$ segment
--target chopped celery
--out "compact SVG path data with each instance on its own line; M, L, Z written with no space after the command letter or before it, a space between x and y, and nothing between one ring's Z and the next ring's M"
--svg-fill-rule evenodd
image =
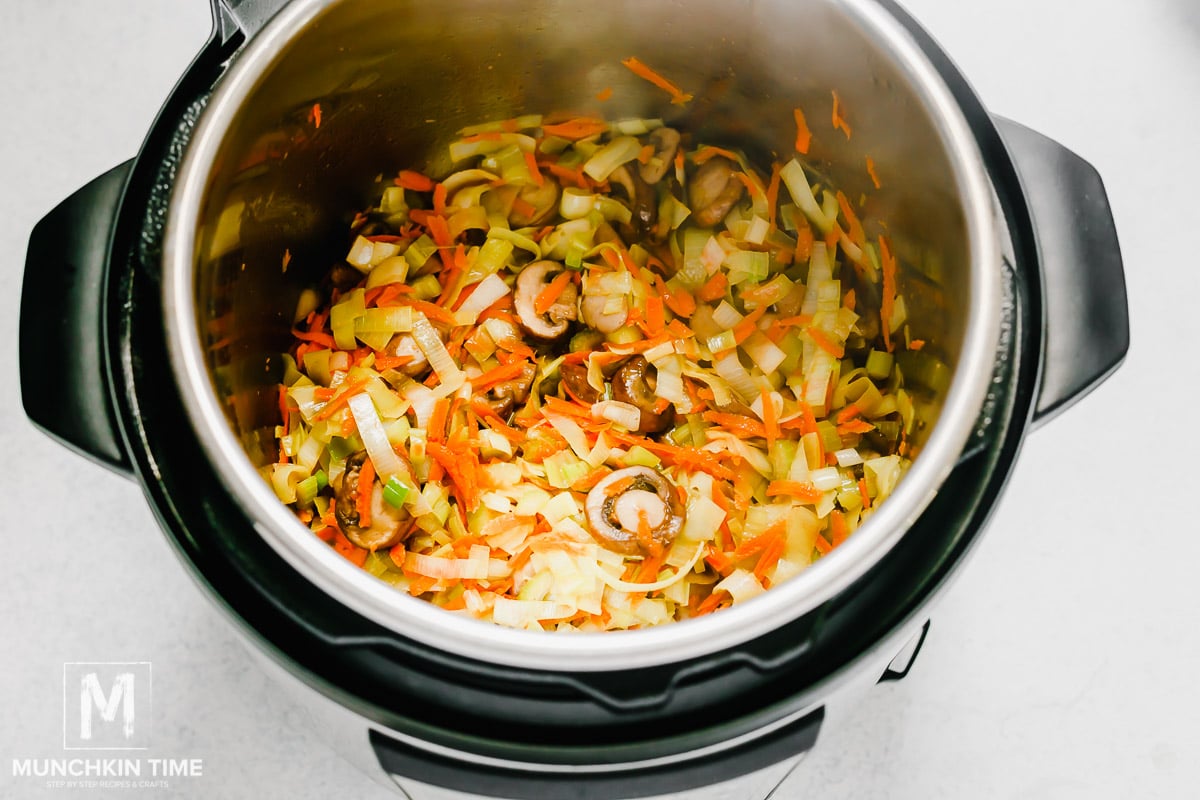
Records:
M437 251L437 247L433 240L425 233L418 238L404 251L404 257L415 271L420 270Z
M412 282L410 285L413 290L412 296L420 300L431 300L439 296L442 291L442 286L435 275L430 274L421 277Z
M623 460L628 466L643 466L651 468L657 468L662 461L655 455L639 445L633 445L627 452Z
M388 481L383 490L383 499L396 508L399 509L403 507L404 503L410 492L410 487L393 475Z

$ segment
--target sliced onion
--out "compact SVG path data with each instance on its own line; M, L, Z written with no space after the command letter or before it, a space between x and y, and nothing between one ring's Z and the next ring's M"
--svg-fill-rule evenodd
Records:
M510 293L511 289L499 275L493 273L485 277L455 313L456 321L461 325L470 325L475 323L479 314Z
M715 586L714 591L725 591L732 595L735 603L743 602L757 596L765 591L754 575L746 570L740 568L734 570L730 575Z
M463 579L482 580L488 579L490 569L488 548L481 545L473 545L471 549L470 557L466 559L437 557L424 555L412 551L406 552L404 568L407 570L423 576L443 580L459 580Z
M783 362L786 358L786 354L765 335L760 331L756 331L743 343L742 347L763 373L768 375L774 372Z
M493 622L512 627L523 628L543 620L564 619L576 614L576 607L567 604L550 601L536 601L514 600L502 596L496 598L493 610Z
M610 421L623 427L629 431L636 431L641 423L641 409L631 404L620 401L607 400L594 403L592 407L593 418L598 420L602 419Z
M834 452L839 466L845 468L851 467L863 463L863 458L855 448L848 448Z
M364 392L351 397L348 404L356 424L359 434L377 472L385 483L394 476L407 484L411 484L411 477L406 466L396 453L387 437L386 432L369 394Z
M577 457L583 460L587 459L591 449L587 443L586 435L580 426L569 418L561 415L550 413L544 413L545 418L556 431L561 434L571 447Z
M718 375L726 380L735 392L740 395L742 400L751 403L753 398L759 394L759 385L741 363L735 351L720 358L714 360L713 365Z
M722 328L728 330L733 328L744 319L744 316L723 299L715 309L712 314L713 321Z
M417 344L444 385L456 388L462 384L464 376L448 352L436 330L423 313L418 312L414 315L412 325L412 334Z
M689 560L671 576L653 583L632 583L614 577L598 564L594 567L596 575L609 587L620 592L637 593L660 591L671 586L685 578L699 561L705 550L704 545L698 545Z

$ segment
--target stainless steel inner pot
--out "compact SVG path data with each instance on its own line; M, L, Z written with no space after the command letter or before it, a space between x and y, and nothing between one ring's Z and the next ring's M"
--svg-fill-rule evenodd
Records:
M998 334L1000 257L998 216L977 144L948 88L903 27L872 0L750 0L577 3L566 0L391 2L368 0L295 0L239 52L205 109L177 176L164 247L164 312L173 370L208 458L254 524L255 532L312 582L349 608L430 647L504 664L552 670L614 670L677 661L737 646L817 607L859 578L887 553L934 496L968 440L986 394ZM446 146L461 126L525 113L570 110L612 117L659 117L707 142L744 147L760 164L791 157L795 133L792 108L803 107L815 136L810 162L853 199L865 194L864 220L884 220L900 257L913 334L951 365L954 379L945 395L928 401L918 457L894 495L844 544L793 580L743 605L707 617L651 630L565 636L511 630L454 615L397 591L349 563L310 533L276 497L255 469L272 457L280 354L287 347L296 301L346 250L349 221L401 167L446 172ZM682 107L620 65L634 54L696 96ZM835 89L854 132L849 138L829 124ZM870 155L884 184L875 191L865 169ZM607 86L615 91L607 103L595 98ZM311 108L320 103L320 127Z

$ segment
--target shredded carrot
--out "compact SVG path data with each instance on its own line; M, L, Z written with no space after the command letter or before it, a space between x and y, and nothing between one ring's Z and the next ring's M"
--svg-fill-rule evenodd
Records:
M515 213L527 218L533 218L537 213L537 208L530 202L518 196L513 200L512 209Z
M766 438L766 432L762 423L745 415L712 411L702 413L703 419L736 434L740 434L750 437Z
M832 123L834 128L843 131L848 141L852 135L852 131L850 126L842 114L842 107L838 94L835 89L832 93L833 102L832 113Z
M588 180L580 168L574 170L552 162L547 162L545 165L549 172L565 183L572 183L579 188L587 190L589 186Z
M485 372L472 380L473 389L477 393L482 393L487 391L499 384L517 378L530 366L526 360L518 360L508 364L499 366Z
M434 190L436 184L432 179L419 172L411 170L402 170L394 181L396 185L409 190L420 192L430 192Z
M601 134L609 130L609 124L599 119L589 118L577 118L561 123L542 126L543 133L548 136L552 136L572 140L580 140Z
M665 317L663 300L660 296L654 295L649 295L646 299L646 320L647 334L653 336L657 335L663 332L665 325Z
M786 537L786 520L780 520L769 527L759 535L743 542L734 552L731 557L734 562L751 557L763 551L770 546L773 540Z
M839 190L836 195L840 210L845 217L849 226L848 233L850 240L861 247L865 242L865 235L862 224L845 194Z
M810 325L805 331L812 339L816 345L830 354L839 359L844 356L844 347L839 345L831 339L827 334L816 327Z
M433 193L433 198L434 212L439 215L443 215L446 209L447 189L443 183L438 183L435 187Z
M696 292L696 296L701 300L707 302L713 302L724 297L728 282L724 272L718 271Z
M703 616L718 610L727 599L731 599L731 596L723 590L715 591L698 606L695 612L696 616Z
M849 527L842 512L835 509L830 513L830 535L832 545L836 547L846 540L849 534Z
M525 152L524 157L535 185L539 187L544 186L544 177L540 171L534 153L530 152Z
M772 228L777 227L777 213L778 199L781 182L781 165L777 162L772 163L772 170L766 193L766 200L768 208L769 217L769 221Z
M835 419L837 424L843 424L855 418L861 414L861 410L855 403L850 403L837 414Z
M891 325L897 288L896 283L896 263L889 240L881 235L880 240L880 253L883 277L882 296L880 311L883 334L887 351L892 352L894 348L891 336Z
M796 238L797 242L794 259L796 263L800 263L807 262L811 257L814 241L814 235L812 230L806 221L799 221Z
M356 510L359 518L358 525L365 528L370 526L372 521L372 500L374 488L375 469L372 460L368 457L364 461L360 469L357 487L358 491L356 497Z
M762 418L765 431L768 451L772 450L776 441L780 436L775 407L771 397L771 393L765 386L761 390L761 400L763 408L763 413Z
M681 105L686 103L692 99L693 95L681 91L676 85L653 70L635 57L629 57L621 63L636 75L659 87L670 94L672 103Z
M335 529L333 544L336 551L352 563L359 567L362 567L368 555L368 551L354 544L342 533L340 529Z
M859 419L855 419L843 424L838 425L836 429L839 435L861 434L869 432L874 429L875 426L869 422Z
M352 380L340 387L340 393L328 401L312 418L317 421L327 419L340 409L369 382L370 378L363 377Z
M824 494L812 484L796 481L777 480L769 483L766 492L766 497L773 497L783 495L790 496L804 503L817 503L823 498Z
M919 339L914 339L909 342L908 349L912 351L919 351L925 347L926 341Z
M535 299L534 306L535 313L539 315L545 314L558 300L572 279L572 272L568 270L563 270L548 284L538 294Z
M333 349L337 347L334 339L331 335L322 332L312 331L307 332L294 329L291 332L294 337L303 341L319 344L328 349Z
M707 547L707 554L704 560L717 571L725 575L732 571L733 567L733 563L728 556L714 545L711 542Z
M678 148L674 160L674 165L677 175L679 175L683 172L685 161L684 152L682 148Z
M800 108L795 108L793 112L797 131L795 142L795 150L801 154L808 154L811 142L812 135L803 112Z
M764 581L768 573L774 569L786 551L787 545L786 536L776 536L764 549L754 569L753 573L760 582Z
M638 162L644 165L649 163L650 160L654 154L656 148L651 144L646 144L639 152L637 158Z
M735 342L739 345L757 330L757 325L758 321L762 316L769 306L761 305L745 316L742 321L736 324L732 330L734 334Z
M740 163L740 157L735 153L729 150L718 147L706 145L700 148L693 157L693 161L698 165L702 165L713 158L719 156L730 160L736 163Z
M314 128L319 129L322 121L322 109L320 103L314 103L309 112L309 121L313 124Z
M601 102L604 102L610 99L613 95L613 88L610 86L606 87L596 94L596 99Z
M427 437L429 441L439 441L443 438L445 434L448 417L450 402L448 398L440 398L434 405L428 421L426 425L427 433Z
M877 172L874 160L869 155L866 159L866 168L869 176L876 189L880 189L882 185Z
M668 290L663 293L663 299L672 312L681 317L690 318L696 309L696 305L695 300L691 293L685 291L673 292Z
M871 502L865 478L860 478L857 485L864 509L871 509Z
M814 548L818 550L821 555L826 555L832 551L832 546L826 538L822 534L818 534L815 538L814 543Z

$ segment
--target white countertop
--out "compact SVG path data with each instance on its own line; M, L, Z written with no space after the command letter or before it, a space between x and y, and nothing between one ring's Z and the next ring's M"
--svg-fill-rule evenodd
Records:
M1200 170L1200 6L1193 0L979 0L909 0L908 6L959 63L989 108L1053 137L1094 163L1106 182L1124 249L1134 344L1122 369L1096 393L1028 439L1009 489L981 545L935 613L928 643L906 681L877 688L854 716L824 730L819 745L780 793L783 798L1102 798L1194 796L1200 783L1199 624L1200 527L1190 509L1195 484L1197 368L1200 273L1196 243ZM161 102L208 34L205 0L8 0L0 11L0 269L12 289L0 301L0 449L9 460L9 506L0 525L6 547L0 560L0 709L0 797L56 797L64 793L12 775L11 759L62 757L62 662L151 661L154 669L154 752L205 759L203 778L173 782L169 797L390 797L331 753L263 674L175 560L137 486L75 456L30 427L20 406L16 358L18 302L27 236L41 216L80 185L135 153Z

